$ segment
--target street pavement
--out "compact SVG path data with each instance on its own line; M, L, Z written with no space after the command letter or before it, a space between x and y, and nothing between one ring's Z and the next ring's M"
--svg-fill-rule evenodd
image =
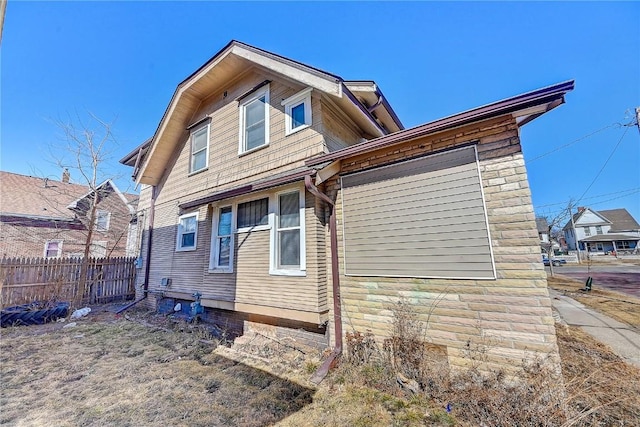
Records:
M561 319L569 325L581 327L586 332L597 340L607 345L626 362L640 367L640 331L632 326L624 324L593 310L553 289L549 289L549 291L553 306L557 311Z

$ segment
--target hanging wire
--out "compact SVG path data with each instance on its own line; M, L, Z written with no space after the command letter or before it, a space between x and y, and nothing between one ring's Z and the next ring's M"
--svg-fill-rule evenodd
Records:
M609 156L601 168L587 188L583 193L577 200L576 203L579 203L587 193L599 177L617 149L620 145L624 138L629 128L627 125L622 135Z

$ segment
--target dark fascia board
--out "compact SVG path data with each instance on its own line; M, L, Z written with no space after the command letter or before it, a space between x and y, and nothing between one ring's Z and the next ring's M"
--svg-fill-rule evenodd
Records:
M147 149L150 145L152 141L153 137L150 137L121 159L120 158L119 163L129 166L134 166L130 164L133 159L134 162L140 150L142 150Z
M382 98L382 104L392 118L401 130L404 130L405 128L398 116L389 103L387 99L384 95L380 88L375 81L371 80L351 80L344 82L347 88L349 84L358 84L369 85L375 87L375 91L376 95Z
M274 178L258 181L253 183L214 193L204 197L188 202L182 203L178 205L181 210L187 210L210 203L247 194L258 191L276 187L282 185L291 183L304 178L306 175L315 176L316 169L304 169Z
M344 159L389 146L474 122L512 113L519 110L559 100L563 101L566 93L574 89L574 81L572 80L529 92L479 107L405 130L400 131L330 153L322 155L309 159L304 163L308 166L314 166L324 162Z

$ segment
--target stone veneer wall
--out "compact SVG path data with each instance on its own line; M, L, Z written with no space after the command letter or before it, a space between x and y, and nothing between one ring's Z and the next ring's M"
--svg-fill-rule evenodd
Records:
M540 251L529 187L516 124L512 117L502 117L374 152L342 162L343 172L350 172L473 142L478 144L479 161L497 275L496 280L468 280L340 276L344 332L371 330L380 341L389 336L392 319L390 308L401 296L412 302L422 321L428 322L428 340L433 344L446 346L449 364L453 367L465 367L472 363L468 356L469 347L484 351L484 369L499 368L515 371L525 361L541 354L549 355L554 364L559 360L553 319L545 272L540 259ZM325 191L336 199L340 268L344 266L342 239L342 217L339 180L335 179L325 185Z

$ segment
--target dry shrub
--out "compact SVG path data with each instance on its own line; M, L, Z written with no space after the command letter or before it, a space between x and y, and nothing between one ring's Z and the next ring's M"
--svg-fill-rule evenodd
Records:
M375 340L370 332L363 334L356 332L348 334L347 345L348 363L352 368L342 368L339 375L344 383L365 385L398 395L419 395L429 398L433 407L439 408L448 407L457 420L472 425L509 425L560 426L566 422L565 402L562 381L553 363L543 359L537 359L531 362L523 362L518 377L509 376L502 370L487 371L480 368L486 361L487 343L467 343L465 354L471 368L463 371L451 371L444 357L435 357L428 349L434 346L427 341L428 324L421 321L413 306L405 300L400 300L391 309L393 313L392 334L384 343L382 354L376 352Z
M606 346L596 341L578 328L564 327L556 327L560 353L562 360L562 369L566 387L567 405L572 425L589 426L640 426L640 369L625 363Z

